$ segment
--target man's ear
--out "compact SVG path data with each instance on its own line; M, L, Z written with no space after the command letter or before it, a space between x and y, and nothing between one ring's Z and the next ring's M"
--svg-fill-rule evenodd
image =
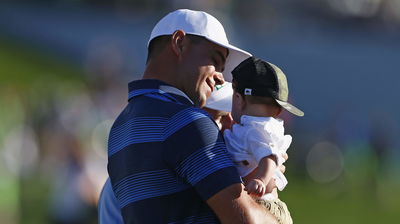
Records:
M177 30L172 34L171 41L171 46L173 51L177 56L181 55L182 51L183 51L184 41L186 34L183 30Z

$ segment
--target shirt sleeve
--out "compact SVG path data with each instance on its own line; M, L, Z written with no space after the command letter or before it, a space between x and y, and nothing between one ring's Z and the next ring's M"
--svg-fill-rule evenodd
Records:
M239 175L226 149L226 146L222 136L216 124L202 111L193 109L186 114L184 119L192 120L188 124L179 129L166 140L166 153L165 157L167 161L175 170L178 176L194 187L201 197L206 200L221 190L235 183L242 183Z
M102 224L112 223L119 224L124 224L120 208L119 207L117 199L113 191L111 183L109 178L108 178L103 187L99 200L98 205L99 223Z

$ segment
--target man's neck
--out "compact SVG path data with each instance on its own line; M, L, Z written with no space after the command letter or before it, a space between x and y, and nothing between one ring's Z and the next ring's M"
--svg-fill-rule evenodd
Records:
M176 70L176 64L173 60L172 58L169 58L163 55L160 56L152 59L150 59L146 65L145 71L144 71L142 79L156 79L162 81L179 89L181 89L177 80L179 79L178 74Z

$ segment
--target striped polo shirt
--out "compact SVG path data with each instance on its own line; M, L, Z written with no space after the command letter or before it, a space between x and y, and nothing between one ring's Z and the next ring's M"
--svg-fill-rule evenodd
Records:
M205 111L195 107L190 99L181 91L163 82L156 80L147 79L129 82L129 103L118 117L111 128L108 145L108 170L114 192L118 200L125 223L219 223L218 219L208 206L205 201L221 190L235 183L240 183L241 181L236 169L227 151L223 138L215 124Z

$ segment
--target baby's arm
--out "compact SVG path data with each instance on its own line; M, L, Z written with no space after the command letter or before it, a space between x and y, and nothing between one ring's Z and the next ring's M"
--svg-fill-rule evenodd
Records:
M276 159L276 155L271 155L261 159L259 162L257 170L255 174L252 178L247 184L245 188L245 189L248 193L256 196L259 197L263 196L265 193L269 193L267 189L267 186L270 182L275 171L277 167Z

